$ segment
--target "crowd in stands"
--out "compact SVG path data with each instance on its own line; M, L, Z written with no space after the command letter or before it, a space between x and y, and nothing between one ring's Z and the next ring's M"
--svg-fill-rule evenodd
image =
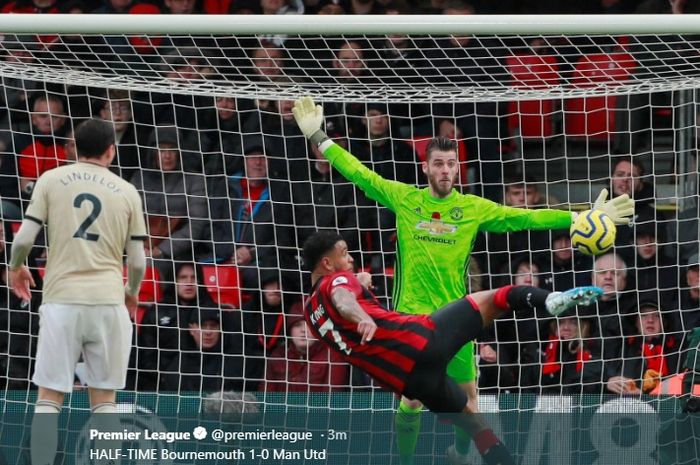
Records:
M307 334L301 315L302 298L309 285L298 254L304 241L317 228L336 229L344 236L360 268L373 274L376 294L390 305L395 249L394 215L374 203L338 175L298 130L291 114L292 101L200 96L39 84L35 81L3 77L0 107L0 253L3 257L0 292L0 387L28 390L37 333L45 243L40 240L29 260L37 283L32 302L20 302L6 287L9 246L40 174L76 159L72 130L84 118L95 117L114 122L118 153L112 171L132 183L142 195L149 234L145 246L150 265L137 314L131 315L135 329L128 388L143 391L234 391L311 392L374 388L371 383ZM479 340L480 387L488 392L652 394L664 379L679 372L686 335L700 317L700 264L698 260L697 201L690 209L671 214L655 209L654 183L637 156L610 158L609 187L613 195L630 194L637 201L634 225L619 228L614 252L593 259L572 250L567 231L483 235L477 242L468 277L471 291L513 283L559 290L592 283L606 290L600 302L580 312L555 319L539 313L502 318ZM501 104L475 103L427 106L352 102L327 104L327 133L384 178L425 186L420 141L437 134L458 139L464 169L458 187L520 209L566 205L542 191L542 180L501 166L508 123ZM21 0L3 3L3 13L233 13L288 14L441 13L566 13L576 6L558 2L476 2L472 5L453 0L395 4L380 0L303 1L243 0L86 1ZM146 73L163 64L170 79L200 79L224 68L210 66L201 44L183 39L106 37L86 54L106 45L108 53L100 62L128 74ZM343 41L318 79L366 82L367 77L380 76L385 82L423 79L407 37L394 35L375 47L381 60L370 59L365 41ZM448 82L474 83L499 76L483 70L505 66L470 38L452 38L432 45L424 66L454 71L440 76ZM269 38L231 50L231 69L246 69L260 82L290 79L295 39ZM32 62L70 50L66 42L43 36L40 41L16 39L1 43L5 61ZM590 13L624 13L670 9L668 2L589 1ZM467 185L467 156L480 176L473 185ZM93 63L84 54L74 64L79 68ZM391 75L397 68L409 74Z

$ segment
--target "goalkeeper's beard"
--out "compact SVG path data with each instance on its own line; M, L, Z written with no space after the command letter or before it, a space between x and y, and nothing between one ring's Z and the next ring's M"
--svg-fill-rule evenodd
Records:
M441 198L446 197L451 192L454 185L454 180L448 181L441 181L440 179L436 179L431 177L430 176L428 180L431 188L434 193Z

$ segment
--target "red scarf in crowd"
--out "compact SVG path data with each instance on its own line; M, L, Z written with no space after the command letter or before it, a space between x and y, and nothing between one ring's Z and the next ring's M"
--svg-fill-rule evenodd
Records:
M249 183L248 179L244 178L240 180L241 184L242 193L243 197L249 200L246 206L246 209L249 217L252 216L252 212L254 208L255 204L260 198L263 192L267 187L267 186L264 182L254 186Z
M663 352L663 344L644 343L642 347L642 353L645 359L647 369L655 370L662 376L666 376L668 373L668 367Z
M546 347L545 352L545 359L542 370L544 375L553 375L561 370L561 365L559 353L560 340L557 336L551 335L549 337L549 342ZM589 351L579 349L576 354L577 358L576 371L580 373L583 368L583 364L591 359L591 355Z

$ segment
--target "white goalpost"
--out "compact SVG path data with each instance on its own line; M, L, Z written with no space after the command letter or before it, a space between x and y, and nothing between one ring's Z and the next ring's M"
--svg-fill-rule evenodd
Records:
M153 255L134 320L135 334L128 388L121 402L157 410L194 412L212 391L253 392L260 405L281 411L294 408L392 412L393 398L356 370L317 348L301 349L291 336L309 282L299 254L304 240L316 229L337 229L346 240L360 269L372 273L380 301L391 305L396 249L394 217L329 168L297 129L290 111L294 100L308 94L325 107L327 133L382 176L407 183L426 185L420 168L428 141L437 135L457 139L461 170L457 189L516 207L586 210L601 187L635 196L638 216L632 226L618 228L617 259L605 265L571 251L566 231L482 234L477 240L466 279L472 291L523 282L555 290L590 283L599 274L612 270L611 303L579 319L576 335L566 340L557 334L557 323L534 315L526 320L502 320L480 342L496 354L479 353L482 399L485 411L572 411L582 404L596 407L621 394L609 390L608 379L623 374L636 385L629 402L655 402L659 393L672 393L686 355L685 337L699 319L697 284L698 224L698 117L700 98L700 15L528 16L441 15L320 16L0 15L0 187L7 268L11 239L30 197L32 181L45 171L75 158L71 131L85 118L96 117L115 122L118 154L113 171L134 183L143 197ZM0 397L4 410L28 411L35 394L30 378L35 348L40 290L30 304L15 301L4 280L0 296ZM638 321L649 303L657 305L663 328L653 341L669 349L655 375L630 367L650 362L646 354L622 350L629 337L641 337ZM215 342L207 348L191 333L203 308L211 318ZM34 251L30 264L41 275L47 244ZM160 158L165 150L176 153L177 162L167 169ZM77 393L70 407L80 411L86 405ZM194 279L195 289L188 292L186 279Z

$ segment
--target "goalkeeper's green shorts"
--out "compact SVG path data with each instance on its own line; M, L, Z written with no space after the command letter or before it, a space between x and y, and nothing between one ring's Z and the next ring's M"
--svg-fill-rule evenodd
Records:
M475 381L477 377L477 370L475 356L475 345L474 341L470 341L461 348L448 364L447 369L447 375L455 381L460 384L468 382Z

